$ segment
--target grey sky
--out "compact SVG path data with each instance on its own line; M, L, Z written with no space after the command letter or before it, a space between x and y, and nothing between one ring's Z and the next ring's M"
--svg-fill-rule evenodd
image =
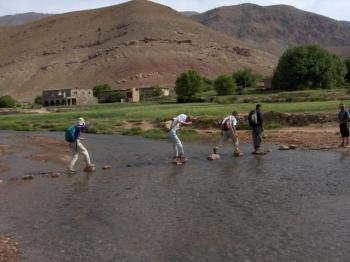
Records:
M350 0L248 0L244 1L238 0L154 0L154 1L171 7L179 11L197 11L202 12L217 7L227 5L234 5L248 2L263 5L285 4L292 5L300 9L313 12L331 17L332 18L340 20L346 20L350 21ZM0 16L3 15L28 12L55 13L60 13L102 7L127 2L124 0L0 0Z

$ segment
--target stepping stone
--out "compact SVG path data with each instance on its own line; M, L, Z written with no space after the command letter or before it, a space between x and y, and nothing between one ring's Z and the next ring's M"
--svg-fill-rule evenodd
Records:
M110 165L106 165L101 169L106 170L112 169L112 166Z
M211 161L218 160L220 159L220 155L218 154L212 154L208 156L207 159L207 160Z

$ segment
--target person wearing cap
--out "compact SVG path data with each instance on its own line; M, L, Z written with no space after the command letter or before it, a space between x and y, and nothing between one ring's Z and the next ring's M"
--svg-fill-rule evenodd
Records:
M181 114L173 118L169 134L170 140L172 141L173 145L174 159L179 159L183 160L185 159L183 146L181 141L178 137L177 134L177 130L181 128L180 127L181 125L185 125L187 126L192 124L191 119L190 117L185 114Z
M88 172L89 171L93 171L94 169L94 164L92 164L90 158L89 153L82 143L81 142L82 138L81 137L81 132L87 129L89 125L87 124L83 118L79 118L77 123L75 126L75 141L69 144L70 149L71 147L72 157L69 163L69 167L68 168L70 173L75 173L76 171L74 167L79 157L79 154L81 154L86 164L84 171Z
M340 104L339 107L340 110L338 114L338 117L340 132L342 140L342 142L339 147L343 147L348 146L349 142L348 137L349 139L349 125L348 123L350 119L350 115L348 109L347 111L344 104Z
M221 127L221 134L222 136L217 146L213 148L213 154L217 154L218 149L226 142L230 139L233 141L234 149L233 154L234 152L234 156L241 156L242 154L240 150L239 149L239 142L237 133L236 129L238 121L237 120L238 116L238 112L232 112L232 114L224 118L220 125Z

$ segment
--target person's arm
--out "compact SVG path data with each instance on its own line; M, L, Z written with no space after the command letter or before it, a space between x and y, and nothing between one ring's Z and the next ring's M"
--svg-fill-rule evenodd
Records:
M182 125L192 125L192 120L191 122L187 122L179 121L177 122L180 123Z

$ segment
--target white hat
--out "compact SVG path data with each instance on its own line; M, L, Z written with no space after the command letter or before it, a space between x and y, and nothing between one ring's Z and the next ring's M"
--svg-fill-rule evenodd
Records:
M78 125L85 125L85 121L84 118L80 117L78 120Z

